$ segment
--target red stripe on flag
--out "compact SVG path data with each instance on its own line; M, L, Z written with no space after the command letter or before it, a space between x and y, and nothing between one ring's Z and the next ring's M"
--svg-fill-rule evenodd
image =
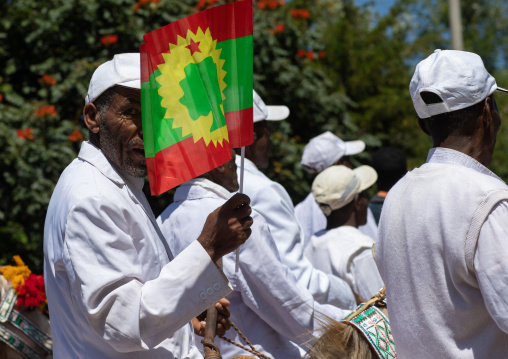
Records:
M253 24L252 5L252 0L244 0L208 9L172 23L144 35L144 40L147 45L146 50L154 68L159 65L165 63L161 53L169 53L169 43L177 44L177 36L185 38L188 30L191 30L194 34L199 27L204 31L209 27L213 39L219 42L231 39L252 35Z
M150 80L150 76L151 70L149 67L148 56L146 52L146 43L145 45L144 43L140 45L140 57L141 77L141 82L146 82Z
M195 144L192 136L167 148L159 152L152 158L147 158L146 161L151 192L152 195L157 195L165 192L191 179L201 175L223 164L232 158L230 146L226 141L222 147L219 143L216 149L212 142L207 147L202 138Z
M229 140L231 148L240 148L244 146L247 146L253 143L253 107L246 109L238 111L234 111L225 113L226 125L227 125Z

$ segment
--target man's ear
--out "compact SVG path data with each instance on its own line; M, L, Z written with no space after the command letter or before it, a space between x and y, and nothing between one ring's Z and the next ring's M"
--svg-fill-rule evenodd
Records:
M484 127L487 128L492 125L492 116L491 112L493 108L493 104L492 99L489 95L484 101L484 105L482 113L482 118Z
M101 121L100 117L100 113L96 106L92 103L87 103L89 104L86 104L83 110L84 122L87 128L92 132L96 134L98 134L100 130Z
M429 132L425 123L422 119L418 117L418 123L422 131L428 136L430 136L430 132Z

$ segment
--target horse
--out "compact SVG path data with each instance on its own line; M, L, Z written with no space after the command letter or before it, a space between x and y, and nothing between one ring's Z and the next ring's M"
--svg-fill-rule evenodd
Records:
M359 305L356 310L341 321L337 321L331 318L322 318L323 324L321 329L322 335L312 343L309 344L309 349L304 359L311 359L393 359L397 358L395 345L389 324L386 303L386 292L384 287L379 293L375 295L367 302Z
M18 295L7 279L0 275L0 359L19 359L23 358L44 359L52 358L52 344L49 317L38 309L21 306L16 305Z

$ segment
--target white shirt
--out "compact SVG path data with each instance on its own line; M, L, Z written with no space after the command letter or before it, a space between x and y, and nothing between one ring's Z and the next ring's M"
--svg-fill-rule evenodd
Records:
M305 251L305 255L315 267L327 273L334 274L345 280L350 286L353 291L365 299L368 300L384 286L380 276L372 254L372 247L374 243L372 239L360 232L357 228L350 226L342 226L328 230L323 230L313 235Z
M254 210L252 214L254 222L250 239L240 247L240 262L239 271L235 272L235 253L231 253L223 257L223 270L233 286L234 292L227 297L231 302L231 319L260 352L274 358L299 358L305 353L289 341L302 345L310 339L310 333L322 326L315 313L324 314L337 320L342 319L349 312L327 305L321 305L315 302L308 290L297 283L296 279L289 269L280 263L277 251L265 220ZM184 184L178 188L174 196L174 202L161 215L157 220L173 252L178 253L184 250L190 243L189 239L199 232L209 213L224 203L232 194L222 187L205 179L196 179ZM249 354L239 348L217 338L214 342L219 345L223 358ZM245 344L241 338L231 329L225 336L239 343Z
M192 344L188 322L231 291L226 278L217 268L201 245L195 240L186 251L173 259L156 224L154 216L142 191L144 179L132 177L115 169L99 149L84 141L78 157L63 172L51 198L46 219L44 237L45 279L51 322L55 358L149 358L200 357Z
M415 359L432 357L465 359L472 358L508 358L508 186L498 177L474 159L460 152L444 148L435 148L430 150L427 163L407 174L390 191L384 203L380 223L380 235L376 250L376 262L387 289L391 327L397 348L398 357Z
M279 184L271 180L258 170L254 163L245 158L244 187L244 193L250 197L252 207L265 218L278 250L282 263L291 269L300 284L309 290L317 302L324 304L331 304L341 308L354 309L356 304L353 294L348 284L340 278L325 273L313 267L309 260L304 255L303 238L300 225L295 215L292 201L285 189ZM236 163L238 167L238 175L240 170L240 156L236 156Z
M304 246L307 246L313 234L325 229L327 224L326 217L318 205L312 193L309 193L307 197L301 202L295 206L295 214L301 225L304 235L305 241ZM376 221L371 209L367 208L367 223L358 228L362 233L368 236L373 240L376 241L378 236L378 231Z

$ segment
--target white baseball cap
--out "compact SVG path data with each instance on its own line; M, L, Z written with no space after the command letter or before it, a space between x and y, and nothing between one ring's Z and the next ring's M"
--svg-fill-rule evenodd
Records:
M355 196L373 185L376 181L378 177L377 172L371 167L365 165L352 169L342 165L335 165L327 168L317 175L312 185L312 192L316 201L326 216L329 216L332 211L342 208L353 201Z
M102 64L97 68L91 78L87 95L85 98L85 104L95 101L104 91L116 85L132 88L140 89L141 85L140 80L140 53L125 53L115 55L113 59Z
M466 108L478 103L496 91L508 92L507 90L498 87L495 80L487 71L481 58L476 54L469 52L453 50L438 50L432 54L417 65L409 87L415 110L419 118L425 118ZM427 105L420 96L423 91L431 92L439 96L444 102Z
M265 120L272 121L276 121L286 119L289 115L290 112L288 107L283 105L279 106L267 106L254 89L253 92L253 109L254 123L259 122Z
M324 133L311 139L304 149L300 165L310 173L318 173L329 167L342 157L345 156L361 153L365 148L365 142L361 140L349 141L344 141L329 131Z

